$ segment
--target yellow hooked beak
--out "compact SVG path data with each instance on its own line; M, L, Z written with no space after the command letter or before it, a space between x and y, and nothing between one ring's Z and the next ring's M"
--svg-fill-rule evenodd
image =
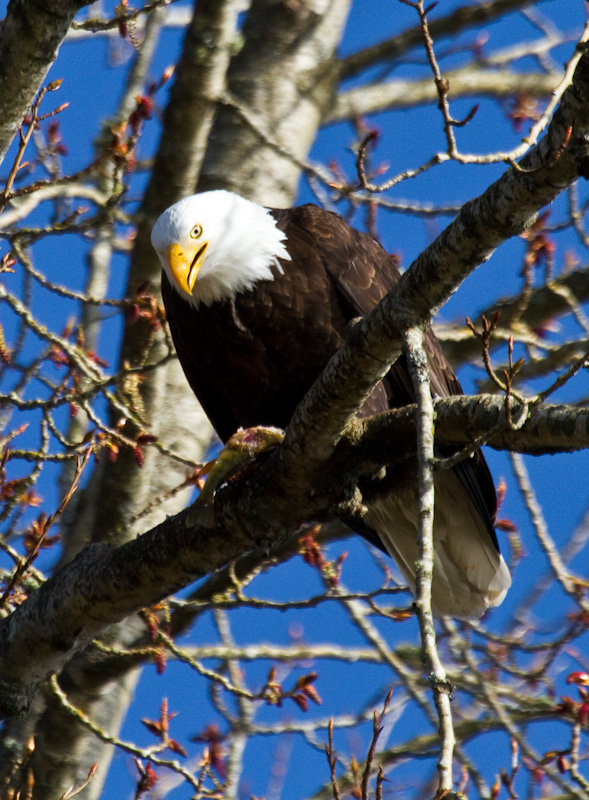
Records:
M208 242L204 242L199 248L195 244L185 248L176 243L170 244L167 249L167 255L168 261L172 275L178 286L189 295L192 295L192 291L197 278L198 273L202 265Z

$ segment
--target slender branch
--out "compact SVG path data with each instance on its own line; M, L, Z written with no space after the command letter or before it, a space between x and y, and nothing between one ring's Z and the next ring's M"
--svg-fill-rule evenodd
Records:
M516 453L511 453L510 458L521 492L531 517L535 531L544 552L557 579L566 593L574 597L585 610L589 610L589 606L579 595L579 586L563 561L551 536L541 508L536 497L522 456Z
M419 559L416 564L416 598L415 602L425 662L428 670L438 716L441 747L437 765L439 779L438 794L442 796L452 791L453 785L452 765L455 740L450 703L452 689L438 653L432 613L432 598L431 585L433 573L434 554L433 539L434 509L434 410L430 385L428 360L423 345L423 331L411 328L406 335L406 357L417 401L417 448L418 470L419 514L418 533Z
M490 21L527 4L527 0L490 0L484 3L459 7L450 14L430 24L430 34L435 39L445 36L456 36L464 30ZM411 49L419 45L422 40L421 26L416 26L408 29L393 38L355 53L341 60L339 67L341 78L347 78L382 61L394 61Z
M439 96L434 82L429 76L427 79L401 80L390 80L348 89L339 93L325 120L325 124L332 124L370 114L380 113L384 111L410 109L436 102ZM446 70L445 78L451 88L451 99L484 96L498 100L510 98L517 92L532 98L547 98L561 82L561 74L523 73L505 67L495 68L478 64L470 64L465 68Z
M50 680L51 691L67 714L81 724L102 741L116 746L123 751L144 759L148 759L154 763L168 768L182 775L187 782L197 789L197 782L193 774L176 760L164 759L157 755L158 750L163 749L159 745L152 747L141 748L110 735L99 726L92 722L91 718L70 703L65 692L60 688L56 676L52 676Z

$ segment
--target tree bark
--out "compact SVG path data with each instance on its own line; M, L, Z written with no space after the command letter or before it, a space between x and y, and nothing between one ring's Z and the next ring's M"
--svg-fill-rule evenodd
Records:
M199 190L222 188L235 191L267 206L286 207L292 204L305 159L328 107L332 101L336 86L335 53L349 9L349 0L335 0L327 5L320 0L296 3L254 0L243 28L244 46L231 62L228 78L228 86L214 126L198 186Z
M47 72L55 60L60 46L76 13L85 6L90 4L89 0L10 0L0 34L0 103L2 107L0 118L0 161L2 161L24 118L30 110Z
M252 112L265 130L271 130L279 113L284 119L284 127L272 134L289 153L289 172L285 176L284 159L273 146L265 147L256 175L233 162L240 142L253 139L259 146L259 135L241 115L228 121L226 77L242 4L232 0L204 0L198 3L187 33L165 113L162 135L154 167L138 216L138 229L130 270L127 296L132 296L138 284L146 279L159 288L160 266L148 240L153 221L171 203L194 190L208 142L207 161L224 175L231 175L232 185L243 194L253 191L266 202L274 202L269 186L281 182L283 203L292 203L300 170L297 162L305 158L323 113L306 94L333 59L350 0L342 0L326 5L317 1L303 3L293 13L291 3L255 3L248 14L242 47L230 71L234 84L239 84L245 74L251 95L240 95L239 86L235 90L243 107ZM88 540L119 545L187 505L186 491L134 525L129 522L153 499L181 482L188 468L149 448L142 469L129 452L122 452L114 465L102 461L81 502L76 549ZM191 461L201 460L212 429L192 396L176 360L151 374L140 384L146 419L154 422L149 431ZM84 778L97 755L95 739L52 703L37 724L49 749L40 748L35 755L36 798L58 798L70 785ZM116 687L100 687L99 674L86 668L82 657L62 675L63 685L72 689L72 700L95 718L107 719ZM121 359L134 364L144 348L145 330L138 325L125 331ZM101 768L81 797L88 799L99 795L105 770ZM268 70L268 59L276 55L289 68L275 86L275 65ZM161 336L152 349L149 359L156 360L166 352ZM268 24L276 31L276 51L269 52ZM129 676L122 687L121 704L129 692ZM286 111L287 102L297 99L297 106ZM124 624L119 635L128 638ZM218 117L212 133L211 126L215 113ZM69 732L67 737L60 736L66 726ZM117 732L115 723L108 730Z

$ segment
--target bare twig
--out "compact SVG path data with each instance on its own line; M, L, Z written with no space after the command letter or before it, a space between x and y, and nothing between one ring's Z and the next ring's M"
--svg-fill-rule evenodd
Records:
M406 354L417 402L417 449L418 465L419 525L418 530L419 560L416 565L416 607L424 656L429 671L439 723L441 748L437 766L439 779L438 795L452 791L453 785L452 767L455 742L450 701L452 689L437 650L432 611L431 585L434 555L433 543L434 499L433 465L434 461L434 415L427 359L423 345L423 331L412 329L406 333Z

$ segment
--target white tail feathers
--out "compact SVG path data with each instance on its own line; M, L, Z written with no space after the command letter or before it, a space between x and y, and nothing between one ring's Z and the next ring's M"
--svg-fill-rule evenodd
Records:
M457 475L450 470L437 474L435 482L434 537L434 566L432 584L432 607L435 615L447 615L463 619L478 618L489 608L501 604L511 584L511 577L502 556L497 552L489 532ZM368 526L376 532L413 592L415 591L415 563L418 559L417 531L418 519L416 497L392 495L373 504L364 519Z

